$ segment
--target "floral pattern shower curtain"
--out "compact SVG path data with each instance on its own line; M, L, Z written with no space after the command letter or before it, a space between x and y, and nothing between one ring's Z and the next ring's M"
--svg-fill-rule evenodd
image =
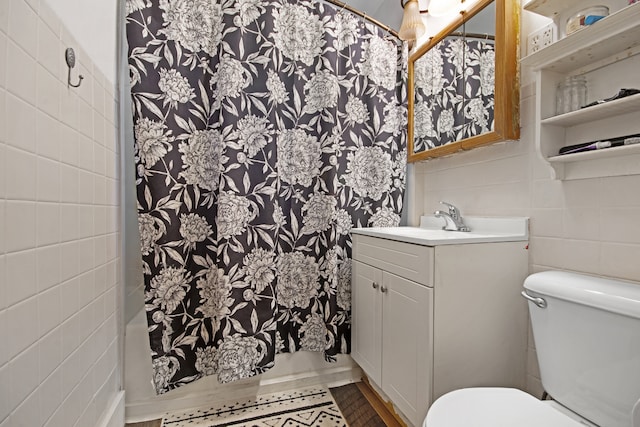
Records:
M213 373L223 383L259 374L273 366L275 353L305 350L324 352L327 360L350 351L350 228L354 226L393 226L399 223L405 180L406 156L406 112L404 81L406 49L381 30L331 6L315 1L277 0L127 0L127 29L134 115L139 223L145 278L145 295L156 390L158 394Z
M495 56L493 40L473 40L460 37L444 39L426 53L414 63L415 88L414 131L414 151L419 152L483 133L493 129L494 121Z

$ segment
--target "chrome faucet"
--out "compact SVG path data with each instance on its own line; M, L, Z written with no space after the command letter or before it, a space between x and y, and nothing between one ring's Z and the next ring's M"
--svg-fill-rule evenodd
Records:
M464 224L463 220L458 209L453 205L443 201L439 202L448 207L448 213L437 209L434 213L435 217L439 218L443 218L445 221L445 226L443 226L443 230L454 231L469 232L470 228Z

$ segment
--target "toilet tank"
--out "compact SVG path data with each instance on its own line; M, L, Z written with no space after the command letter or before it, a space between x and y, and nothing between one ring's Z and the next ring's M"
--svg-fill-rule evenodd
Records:
M640 283L626 282L565 272L551 271L530 275L524 282L525 292L530 296L543 299L547 304L543 309L530 300L529 309L543 387L554 400L591 422L603 427L640 427L634 424L634 405L640 401Z

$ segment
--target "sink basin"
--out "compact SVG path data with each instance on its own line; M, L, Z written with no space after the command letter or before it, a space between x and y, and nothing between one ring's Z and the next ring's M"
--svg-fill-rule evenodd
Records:
M382 228L378 227L364 228L355 228L351 230L352 234L357 234L428 246L479 243L522 241L528 241L528 218L524 217L463 217L465 223L471 228L471 232L448 231L442 230L443 220L434 216L422 216L420 227L394 227Z

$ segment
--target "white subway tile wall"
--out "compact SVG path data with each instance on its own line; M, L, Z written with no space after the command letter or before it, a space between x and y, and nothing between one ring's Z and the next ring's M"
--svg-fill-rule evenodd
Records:
M0 390L0 426L88 427L97 425L120 386L120 370L118 362L118 320L122 315L117 299L120 292L119 209L119 156L117 140L115 88L91 62L47 4L39 0L2 0L0 4ZM80 72L85 77L79 89L68 88L64 52L66 47L76 48L79 65L72 72L74 79Z

